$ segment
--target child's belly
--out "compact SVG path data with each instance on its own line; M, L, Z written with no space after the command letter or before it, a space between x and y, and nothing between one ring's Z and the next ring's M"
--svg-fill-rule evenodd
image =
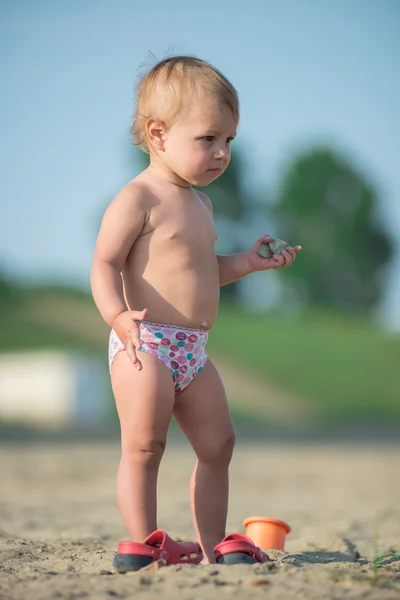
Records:
M180 325L186 327L210 329L215 322L219 300L219 274L217 258L213 252L206 256L202 256L194 263L184 257L176 257L175 262L159 258L156 263L149 260L143 273L139 277L137 268L126 268L123 275L126 299L129 307L133 310L149 309L146 320L173 325Z

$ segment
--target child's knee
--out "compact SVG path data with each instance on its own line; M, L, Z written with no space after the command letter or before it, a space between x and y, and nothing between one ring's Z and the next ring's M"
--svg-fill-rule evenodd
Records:
M222 435L217 439L212 441L206 440L204 446L197 454L198 459L202 462L213 464L225 465L229 465L231 460L235 444L235 433L232 429L229 433Z
M226 461L228 465L231 460L236 440L236 438L234 430L232 430L223 441L222 445L221 446L220 452L222 459Z
M145 468L151 468L158 467L163 456L166 444L165 440L149 437L151 438L135 439L134 443L122 446L122 459L141 466Z

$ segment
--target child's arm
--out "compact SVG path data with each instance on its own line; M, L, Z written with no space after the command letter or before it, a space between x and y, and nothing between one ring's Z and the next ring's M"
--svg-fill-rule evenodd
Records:
M226 285L243 278L252 273L252 272L291 266L295 259L297 254L301 250L301 246L289 247L279 255L275 255L271 258L266 259L260 256L258 252L262 244L270 242L272 239L269 235L265 235L257 239L257 240L249 252L243 252L231 255L217 255L219 270L219 282L220 286ZM205 193L198 192L201 198L212 214L213 212L211 201Z
M223 255L217 256L219 268L219 278L220 286L226 285L243 278L253 272L274 269L282 267L290 267L293 263L296 257L297 253L301 250L301 246L292 247L288 246L286 250L268 259L261 257L258 253L261 245L272 240L271 236L265 235L258 239L249 252L244 252L227 256Z
M136 187L130 186L121 191L114 199L107 209L104 215L95 247L91 271L91 287L94 300L101 315L108 325L116 330L118 336L125 345L132 362L140 368L140 363L136 358L135 348L140 349L138 329L134 322L145 317L145 311L130 311L127 306L124 297L121 273L128 254L140 233L145 222L146 214L142 193Z

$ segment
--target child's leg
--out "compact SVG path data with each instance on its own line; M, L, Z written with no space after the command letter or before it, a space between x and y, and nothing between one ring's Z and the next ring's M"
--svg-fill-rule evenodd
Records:
M133 367L126 352L122 351L115 356L111 372L111 380L121 427L121 448L122 452L117 479L117 501L125 526L132 541L142 542L151 532L157 529L156 513L157 479L159 466L164 450L175 398L173 379L168 369L157 357L144 353L139 354L143 369L139 371Z
M213 549L225 536L229 489L228 470L234 445L235 437L222 382L216 369L209 359L202 372L180 393L176 397L174 413L177 422L191 443L198 459L191 481L191 502L193 519L198 541L202 546L205 556L210 562L214 561Z

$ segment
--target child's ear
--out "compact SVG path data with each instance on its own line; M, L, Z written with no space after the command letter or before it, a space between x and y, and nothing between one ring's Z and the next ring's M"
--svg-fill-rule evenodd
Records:
M145 124L146 132L146 136L149 143L155 148L160 151L164 151L165 137L166 128L164 122L153 119L149 119Z

